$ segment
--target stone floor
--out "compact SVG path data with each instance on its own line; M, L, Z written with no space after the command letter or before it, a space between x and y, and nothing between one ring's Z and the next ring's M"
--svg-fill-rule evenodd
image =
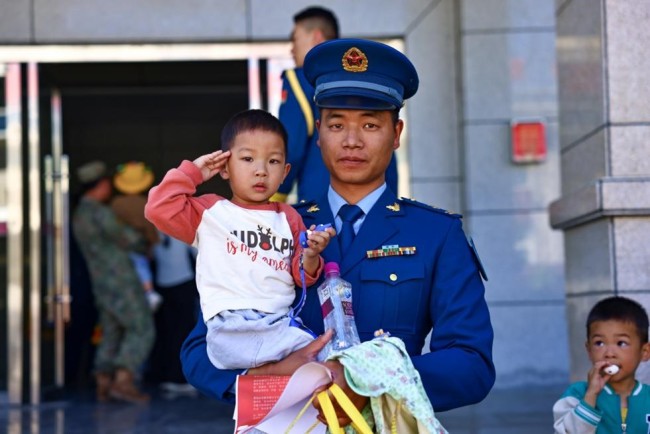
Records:
M152 389L154 398L149 405L130 405L114 403L96 404L90 392L65 393L56 400L46 402L37 406L9 406L0 398L0 433L17 434L142 434L147 433L200 434L204 433L219 434L229 434L233 432L232 407L200 396L195 397L164 394ZM504 390L494 390L482 403L447 412L436 414L451 434L547 434L552 431L552 406L565 387L560 385L528 389Z

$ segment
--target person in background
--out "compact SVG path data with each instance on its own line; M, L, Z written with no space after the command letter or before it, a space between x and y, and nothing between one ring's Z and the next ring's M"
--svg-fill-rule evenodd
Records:
M339 27L336 15L330 10L322 7L312 6L298 12L293 17L294 24L291 34L291 53L295 63L295 68L284 71L282 75L282 102L279 109L279 118L286 130L290 132L288 142L288 161L292 169L271 200L284 202L296 184L298 200L312 200L321 196L326 192L329 181L329 174L323 163L318 145L318 134L315 123L318 118L318 109L314 102L314 88L305 78L303 66L305 56L310 49L323 42L339 38ZM390 188L397 193L397 166L394 154L387 170L387 181Z
M221 150L200 157L191 162L186 160L176 169L169 170L160 184L151 189L145 211L146 217L164 233L196 246L199 252L197 257L196 278L208 343L206 349L210 362L222 369L249 368L276 361L313 340L312 333L304 329L296 312L290 310L295 295L294 286L304 278L307 286L313 284L321 274L323 261L319 254L327 245L334 229L310 233L307 247L300 246L300 233L306 230L300 217L290 205L268 201L291 168L286 162L287 133L277 118L264 110L247 110L234 115L224 126L221 137ZM218 174L229 183L233 194L230 200L215 194L206 194L194 197L197 186Z
M322 253L324 260L340 263L341 277L352 284L355 321L362 342L373 339L375 331L382 329L403 341L435 412L443 411L479 402L486 397L495 382L495 370L492 358L493 332L482 279L486 277L476 251L463 232L461 216L412 200L399 198L386 182L386 171L404 128L399 112L405 101L416 93L419 84L417 72L407 57L386 44L360 39L337 39L320 44L306 55L304 67L305 76L315 89L315 101L320 110L320 119L317 123L322 159L330 175L329 187L318 199L295 205L306 226L318 223L332 223L339 233ZM198 321L182 348L183 368L188 381L207 395L234 403L234 383L243 370L219 370L210 365L205 354L205 325ZM305 363L313 361L332 335L324 330L320 304L316 292L310 289L301 316L308 327L321 337L278 362L247 370L246 375L290 375ZM337 382L359 409L368 404L368 398L358 395L348 386L340 362L326 362ZM349 247L340 245L348 228L354 237ZM350 424L346 415L339 414L341 425ZM425 339L430 332L432 336L424 354Z
M183 341L192 328L197 319L198 305L198 294L195 281L195 271L196 249L190 245L160 232L160 242L154 246L154 271L155 287L165 301L155 314L156 334L156 339L149 363L149 380L160 385L161 390L170 396L179 395L195 395L197 390L186 382L180 363L180 351Z
M585 346L592 366L587 375L587 381L576 382L569 387L553 407L555 434L580 434L585 433L608 434L612 433L643 434L650 432L650 385L641 383L634 378L640 362L650 360L650 344L648 340L649 319L645 310L638 302L627 298L615 296L601 300L592 308L587 318L587 339Z
M132 161L127 163L118 165L113 178L113 184L119 194L114 197L111 203L113 210L119 219L124 223L141 232L149 244L146 254L130 251L129 255L138 274L150 306L154 312L158 309L163 300L160 294L155 291L153 274L151 268L151 259L153 252L153 248L159 241L158 230L144 216L144 208L147 200L146 192L154 182L154 173L144 162Z
M97 400L103 402L113 399L134 403L144 403L149 401L149 396L138 389L135 379L153 344L155 333L152 314L129 255L129 251L146 252L146 241L139 232L120 222L108 204L112 195L112 183L104 162L92 161L77 168L77 175L81 184L82 196L74 212L72 222L74 234L90 271L94 298L98 312L102 336L95 354L94 373L97 385Z

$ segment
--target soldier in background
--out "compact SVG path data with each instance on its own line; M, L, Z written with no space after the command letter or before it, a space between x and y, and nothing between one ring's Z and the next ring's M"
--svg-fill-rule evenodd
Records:
M93 292L103 336L95 354L94 373L97 385L97 398L101 403L111 399L134 403L149 402L149 396L139 390L135 384L135 377L148 355L153 343L155 334L152 315L137 275L128 254L129 251L146 252L146 242L140 233L120 223L108 204L112 194L112 185L105 164L99 161L92 161L80 167L77 172L83 194L73 214L73 230L89 269L93 284Z
M295 64L295 68L284 71L282 78L282 103L279 110L279 118L289 134L287 163L291 164L291 170L271 200L284 202L296 183L298 200L311 200L321 197L327 190L329 183L329 173L323 163L318 143L318 133L315 126L319 111L314 102L314 87L306 80L303 70L303 62L308 51L322 42L339 38L339 27L337 18L332 11L321 7L308 7L293 16L294 26L291 33L291 51ZM395 155L387 170L387 182L390 188L397 192L397 171Z

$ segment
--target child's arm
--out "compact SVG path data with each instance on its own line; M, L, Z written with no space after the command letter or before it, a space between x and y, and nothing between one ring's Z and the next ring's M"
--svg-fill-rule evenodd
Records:
M559 434L591 434L595 433L598 426L603 416L603 412L596 407L596 401L598 394L602 389L604 383L600 386L600 390L592 397L601 382L592 373L596 373L600 371L607 362L596 362L588 374L589 382L581 382L572 384L565 392L561 398L553 405L554 429L554 433Z
M155 225L161 231L188 244L192 244L196 235L196 230L200 224L203 212L221 198L216 195L203 195L199 197L193 197L197 186L213 177L222 169L230 153L218 151L217 152L201 156L193 162L183 161L179 167L168 171L160 184L150 190L147 203L145 207L145 217Z
M591 408L575 396L565 396L556 402L553 407L554 429L554 434L595 434L598 424L601 420L602 414L594 408Z
M320 246L315 249L311 247L303 250L303 248L300 244L300 233L306 230L302 218L292 206L284 203L278 203L279 211L284 212L288 220L293 235L294 247L294 251L291 260L291 272L296 286L301 287L302 283L300 268L300 258L301 250L303 253L303 262L306 286L311 286L318 280L324 266L324 262L322 258L319 254L323 251L329 242L330 237L335 235L335 230L331 228L326 232L312 233L308 239L317 239Z

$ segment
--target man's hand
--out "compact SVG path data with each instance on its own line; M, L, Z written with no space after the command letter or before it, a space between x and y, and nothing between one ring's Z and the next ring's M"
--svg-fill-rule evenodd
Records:
M338 360L332 360L323 363L331 370L333 382L337 384L348 397L359 411L360 413L368 403L369 398L365 396L359 395L350 388L345 378L343 365ZM334 406L337 416L339 424L342 427L349 425L352 421L338 404L329 391L328 393ZM314 406L319 413L317 417L320 422L327 425L327 422L318 400L314 400ZM320 392L329 388L330 384L329 384L316 390L315 395Z
M252 368L247 371L247 375L291 375L300 367L307 363L317 360L317 356L320 351L331 339L333 334L332 330L328 330L322 335L306 346L292 353L284 359L277 362L269 363L256 368Z
M215 152L201 156L194 160L193 162L200 170L203 178L203 182L205 182L220 172L224 168L231 153L230 151L222 151L220 150Z

